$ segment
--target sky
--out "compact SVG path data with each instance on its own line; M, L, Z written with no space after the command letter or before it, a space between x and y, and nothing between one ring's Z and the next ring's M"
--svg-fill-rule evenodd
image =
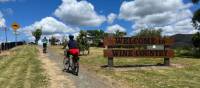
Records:
M17 30L18 34L18 41L34 41L34 38L31 33L38 28L42 28L43 36L49 37L54 36L60 38L65 35L73 34L73 35L77 36L80 30L93 30L100 29L106 31L104 32L113 33L117 30L127 32L128 36L131 36L139 32L141 29L150 27L156 29L163 29L163 35L186 34L191 34L196 32L191 24L191 18L196 10L200 8L199 4L193 5L190 0L0 0L0 42L5 42L5 33L3 30L4 26L8 28L7 34L8 36L8 41L15 41L15 36L13 30L10 25L15 22L16 22L20 25L20 29Z

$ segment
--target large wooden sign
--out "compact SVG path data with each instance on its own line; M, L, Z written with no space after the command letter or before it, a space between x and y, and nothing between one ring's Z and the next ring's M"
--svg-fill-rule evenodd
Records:
M144 38L134 37L105 37L104 40L104 46L108 47L106 48L108 49L104 50L104 57L108 57L108 65L112 66L113 61L113 57L163 57L164 59L164 63L168 65L169 65L169 58L173 57L174 55L174 53L172 49L169 49L169 45L170 47L173 43L174 42L172 38L166 37L161 38L155 37ZM157 46L155 45L159 45L163 46L163 50L159 50L153 49L151 50L146 47L152 46L150 45Z

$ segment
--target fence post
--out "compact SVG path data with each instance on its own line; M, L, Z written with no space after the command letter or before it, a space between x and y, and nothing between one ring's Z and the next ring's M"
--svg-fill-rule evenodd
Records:
M108 57L108 67L113 67L113 57Z
M165 66L169 66L170 64L170 58L164 58L164 64Z

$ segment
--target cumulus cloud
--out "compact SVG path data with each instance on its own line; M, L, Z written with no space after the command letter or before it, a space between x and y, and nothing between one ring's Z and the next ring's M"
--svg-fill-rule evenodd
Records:
M126 32L126 29L121 26L117 24L110 26L108 26L106 32L111 33L115 33L117 30L121 32Z
M28 37L32 39L33 39L32 34L32 32L36 30L38 28L42 28L43 37L44 36L50 36L54 35L58 37L58 35L73 34L79 31L79 28L77 27L73 27L66 25L63 23L59 21L52 17L48 17L44 18L40 21L38 21L31 25L23 28L19 30L22 32Z
M167 35L182 34L192 34L198 31L196 30L194 30L193 26L191 24L191 19L187 19L183 20L169 26L160 27L163 29L163 34Z
M6 26L5 23L7 21L3 18L3 14L0 10L0 27L5 27Z
M13 1L17 1L15 0L0 0L0 3L3 3Z
M40 21L38 21L31 25L24 28L22 29L26 30L27 29L33 31L37 29L38 28L42 28L42 31L44 35L48 35L58 33L73 33L79 30L79 28L75 27L68 26L52 17L45 17L47 18L44 18Z
M110 13L107 18L107 22L110 24L112 24L117 17L117 15L113 13Z
M12 8L6 8L1 10L4 15L12 15L14 12Z
M106 18L104 16L97 14L95 10L93 5L90 3L84 0L83 1L71 0L62 0L62 4L56 9L54 13L56 17L57 17L63 21L67 24L82 26L97 26L101 25L105 20L106 22Z
M193 5L191 3L187 4L184 4L182 0L164 0L166 1L160 0L133 0L135 1L123 2L120 8L120 11L119 18L122 19L129 21L134 22L133 26L132 26L135 32L138 32L141 27L149 27L149 26L158 28L163 28L164 33L169 34L184 33L188 33L194 31L191 29L193 29L189 20L192 16L192 12L188 9ZM184 21L185 25L181 26L177 26L177 23L182 23L180 22ZM185 21L186 20L188 21ZM181 29L182 28L184 29ZM178 30L180 31L177 31ZM186 31L188 32L185 32Z

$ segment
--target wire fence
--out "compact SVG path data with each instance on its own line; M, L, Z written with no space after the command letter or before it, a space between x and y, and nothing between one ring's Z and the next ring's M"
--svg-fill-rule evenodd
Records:
M26 43L24 42L10 42L8 43L0 43L0 51L3 51L8 50L17 46L24 45Z

